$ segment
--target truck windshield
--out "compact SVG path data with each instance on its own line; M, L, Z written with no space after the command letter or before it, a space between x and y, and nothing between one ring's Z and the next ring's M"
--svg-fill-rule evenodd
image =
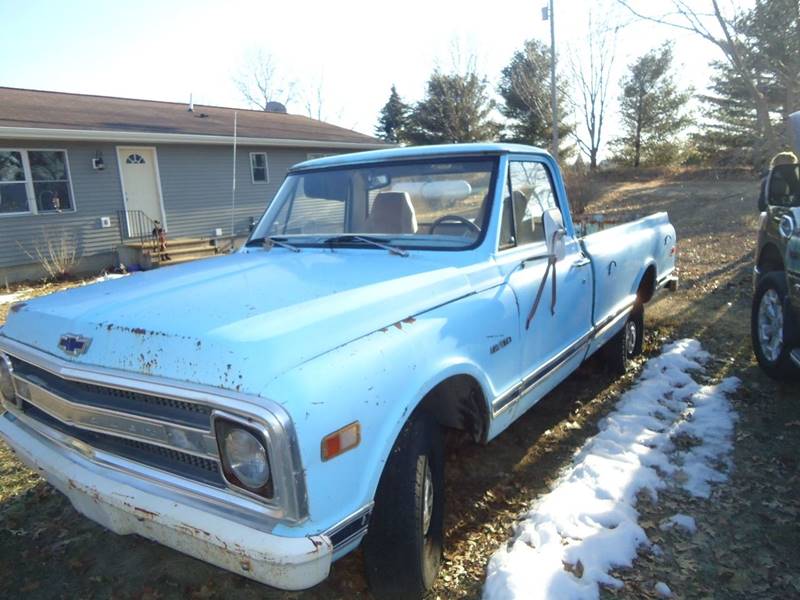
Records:
M269 208L251 236L249 246L265 238L276 237L297 246L324 246L333 240L342 245L345 236L365 236L401 247L441 249L459 249L473 246L481 236L488 219L493 176L496 168L497 158L478 158L414 161L399 163L385 163L293 173L288 176Z

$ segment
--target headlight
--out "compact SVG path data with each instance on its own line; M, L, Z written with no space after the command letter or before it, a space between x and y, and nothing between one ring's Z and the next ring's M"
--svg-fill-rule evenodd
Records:
M9 403L15 402L16 398L16 394L13 381L13 369L9 358L4 354L0 353L0 399Z
M229 483L253 493L266 497L272 497L272 489L269 459L263 437L258 431L225 419L218 419L215 424L218 445L223 466L223 472Z

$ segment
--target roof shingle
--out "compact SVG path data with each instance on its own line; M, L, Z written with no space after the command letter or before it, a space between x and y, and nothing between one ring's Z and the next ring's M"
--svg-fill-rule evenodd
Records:
M237 130L240 137L380 145L380 140L351 130L299 115L201 105L195 104L192 112L188 111L188 104L178 103L0 87L0 127L16 127L166 134L208 135L229 137L233 135L234 112L238 113Z

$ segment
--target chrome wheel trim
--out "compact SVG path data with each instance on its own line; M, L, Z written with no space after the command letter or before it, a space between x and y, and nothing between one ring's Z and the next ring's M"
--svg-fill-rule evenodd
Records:
M779 358L783 349L783 335L784 321L783 306L777 291L769 288L762 297L759 306L757 327L759 344L764 357L771 362L776 362Z
M635 321L628 321L625 328L625 351L627 356L632 356L634 353L637 341L637 327Z
M434 495L432 475L428 460L426 458L425 465L425 469L423 485L422 510L422 515L421 524L423 537L427 536L430 527L432 516L434 500Z

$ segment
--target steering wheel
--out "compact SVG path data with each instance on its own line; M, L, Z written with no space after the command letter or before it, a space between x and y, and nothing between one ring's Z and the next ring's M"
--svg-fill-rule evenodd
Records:
M464 217L459 215L445 215L438 218L430 225L429 234L432 234L437 226L447 223L456 223L464 225L469 229L478 234L480 234L480 229L476 224Z

